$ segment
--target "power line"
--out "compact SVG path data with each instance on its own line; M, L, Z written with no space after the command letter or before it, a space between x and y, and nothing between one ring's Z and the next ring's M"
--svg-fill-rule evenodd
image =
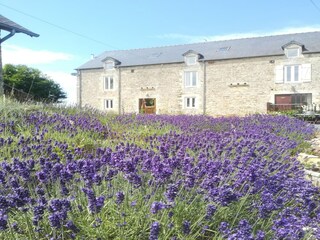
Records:
M320 7L312 0L310 0L310 1L315 8L320 12Z
M4 4L0 3L1 6L8 8L19 13L47 24L57 28L66 32L68 32L83 38L97 43L114 49L115 50L119 50L119 48L95 39L87 36L83 34L79 33L76 32L66 28L50 22L40 18L24 12L9 6Z

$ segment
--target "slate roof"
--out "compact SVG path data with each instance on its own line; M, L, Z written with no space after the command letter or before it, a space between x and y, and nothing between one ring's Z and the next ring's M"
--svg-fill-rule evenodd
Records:
M39 37L39 34L37 34L29 30L14 22L8 19L1 15L0 16L0 29L5 30L11 32L13 30L15 30L16 33L24 33L32 37Z
M320 32L311 32L307 33L299 33L282 35L259 37L239 39L220 41L215 41L189 44L149 48L125 50L108 51L104 52L98 56L77 68L78 70L85 69L103 68L103 60L109 57L117 60L121 63L120 66L124 67L155 64L178 63L184 61L183 54L190 50L191 50L203 55L203 60L218 60L244 58L265 56L284 55L282 47L291 42L297 42L304 45L304 49L303 53L311 53L320 52Z

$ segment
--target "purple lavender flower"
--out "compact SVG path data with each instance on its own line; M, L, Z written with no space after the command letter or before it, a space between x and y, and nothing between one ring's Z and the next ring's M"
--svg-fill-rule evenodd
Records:
M9 203L6 198L7 197L1 196L0 197L0 210L5 210L9 207Z
M79 232L79 230L76 226L73 221L69 220L69 222L68 220L65 226L69 229L73 231L75 233Z
M204 234L208 231L209 227L210 226L207 225L203 226L203 227L201 231L202 234Z
M168 228L171 229L175 226L174 225L172 222L168 224Z
M11 225L11 227L15 232L20 233L20 230L17 222L13 222Z
M104 205L105 197L103 196L98 196L100 197L96 198L96 211L97 213L101 211L101 210Z
M100 196L97 198L96 198L94 193L93 190L87 188L83 188L83 190L87 196L88 200L88 205L90 212L94 214L95 213L99 213L101 210L104 204L105 198L104 196Z
M33 209L33 213L34 215L32 220L34 225L37 226L38 226L39 221L43 218L43 214L44 214L46 208L45 205L41 204L34 206Z
M101 226L102 223L102 219L100 218L96 218L92 226L92 227L96 228L100 226Z
M97 185L100 185L102 181L102 177L98 174L94 174L93 178L93 182Z
M119 206L124 200L124 196L125 197L124 193L121 191L120 191L116 193L116 202Z
M47 173L43 171L38 171L40 172L36 172L38 173L36 174L39 181L45 183L48 179L48 174Z
M165 203L154 201L156 202L153 202L150 209L151 213L155 214L159 212L161 210L166 208L166 204L163 204Z
M54 214L49 215L48 219L49 219L50 226L55 228L59 228L61 227L62 219L60 218L60 214L56 213L52 213Z
M240 220L238 225L237 228L234 229L232 234L228 237L231 239L243 239L254 240L254 237L252 233L252 228L248 221L245 219L241 219L243 220Z
M219 231L224 235L225 235L225 236L230 234L230 232L231 232L229 227L229 223L225 222L221 222L219 227Z
M38 186L36 188L36 193L41 196L45 195L45 193L42 187Z
M71 204L69 200L67 199L53 199L51 201L50 200L49 209L52 214L48 217L50 225L55 228L60 228L61 226L67 218L67 214L71 209Z
M258 230L256 234L256 235L255 239L258 240L264 240L265 238L265 233L263 231L259 230Z
M2 230L2 231L7 229L8 227L8 218L7 214L6 214L2 211L0 211L0 230Z
M137 201L132 201L130 205L133 207L135 207L137 205Z
M212 217L216 210L216 207L213 205L208 205L207 208L205 219L207 220L211 220Z
M150 233L149 238L149 240L158 240L158 238L160 231L160 226L159 222L153 222L151 225Z
M182 230L183 234L188 235L189 235L191 230L190 227L191 224L190 221L184 220L182 224Z
M169 202L174 202L174 200L177 195L178 191L178 187L174 184L169 184L165 193L165 195L167 198Z

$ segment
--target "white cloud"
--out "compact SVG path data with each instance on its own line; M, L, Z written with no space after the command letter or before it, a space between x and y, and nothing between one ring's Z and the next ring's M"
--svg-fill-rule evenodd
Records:
M35 50L14 45L6 44L5 43L2 47L2 60L4 64L24 64L22 65L46 64L53 63L59 61L68 61L73 59L73 56L69 54L61 52L56 52L44 50Z
M76 104L77 101L76 82L77 81L76 76L73 76L69 73L64 72L60 71L47 71L42 73L46 74L50 79L52 79L53 80L60 85L63 91L67 93L67 98L64 102L67 104L71 104L72 105Z
M70 61L75 58L70 54L65 53L61 52L56 52L44 50L35 50L14 45L4 44L2 47L2 57L3 65L8 64L21 64L33 67L36 66L36 68L60 85L63 91L67 93L67 98L64 102L67 104L76 104L76 76L71 76L70 72L64 72L63 70L53 71L47 71L42 69L50 69L57 68L56 64L62 61Z
M164 39L173 39L182 41L188 43L200 42L209 41L217 41L224 40L237 39L244 38L259 37L264 36L277 35L295 33L309 32L320 31L320 25L314 25L316 26L297 27L293 27L285 28L273 31L265 32L259 31L244 33L236 33L223 35L207 36L206 35L200 36L189 35L179 34L166 34L158 36L157 37L157 38Z

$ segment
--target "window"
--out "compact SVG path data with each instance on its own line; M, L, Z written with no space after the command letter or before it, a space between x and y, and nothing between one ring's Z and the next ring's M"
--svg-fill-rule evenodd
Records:
M294 94L276 94L275 97L275 110L285 110L300 109L302 105L303 106L310 106L312 103L312 94L310 93L298 93Z
M113 109L113 100L111 99L105 99L105 109Z
M112 61L107 61L105 64L105 68L108 70L114 69L114 62Z
M289 48L287 49L286 50L286 54L288 58L294 58L299 56L300 54L300 49L298 48Z
M107 90L113 90L114 88L114 81L112 76L107 76L109 77L105 77L104 85L104 89Z
M193 87L197 86L197 72L195 71L189 71L184 73L185 87Z
M196 108L196 98L194 97L186 97L185 100L185 107L188 108Z
M297 65L299 64L284 65L286 66L281 65L275 66L275 83L304 83L311 82L312 80L311 75L312 71L312 67L310 63L306 63Z
M197 56L186 56L185 59L187 65L195 65L197 61Z
M306 93L308 94L293 94L292 97L292 104L297 105L295 106L302 105L308 105L312 104L312 94L310 93Z
M286 65L288 66L284 66L284 78L285 82L299 82L300 80L300 66L298 65Z

